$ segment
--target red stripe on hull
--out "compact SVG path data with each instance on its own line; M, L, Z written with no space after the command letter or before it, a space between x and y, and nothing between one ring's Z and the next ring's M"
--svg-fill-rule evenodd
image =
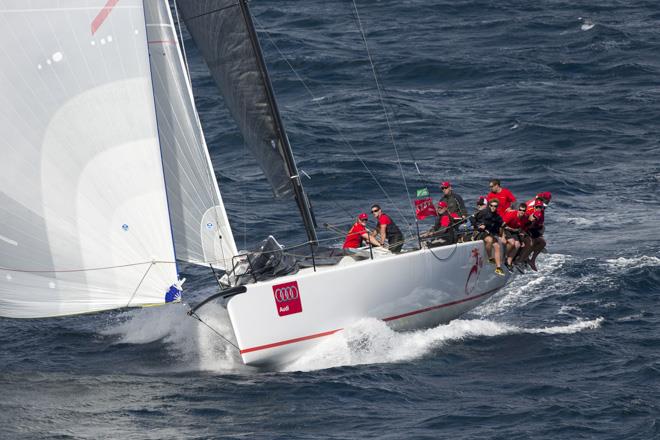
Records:
M344 329L342 328L329 331L306 336L258 346L240 350L240 353L243 354L281 346L303 341L331 335ZM498 290L499 288L478 295L455 301L422 309L417 310L403 314L385 318L381 319L386 322L403 318L434 310L448 307L462 303L471 301L488 295Z

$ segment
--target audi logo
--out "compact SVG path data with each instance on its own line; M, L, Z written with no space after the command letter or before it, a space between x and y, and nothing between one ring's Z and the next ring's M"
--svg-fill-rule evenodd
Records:
M293 286L288 286L275 289L274 295L277 302L280 303L295 300L299 298L299 292L297 287L292 285Z

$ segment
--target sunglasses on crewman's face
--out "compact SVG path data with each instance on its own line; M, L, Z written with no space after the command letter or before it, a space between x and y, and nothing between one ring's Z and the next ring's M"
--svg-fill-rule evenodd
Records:
M538 209L539 210L543 209L543 207L539 206L535 206L534 209Z
M377 210L373 210L370 212L375 213L376 213L380 211L380 209L375 209Z
M498 206L498 204L491 204L488 206L497 208Z
M526 212L526 209L524 208L520 208L519 211L522 212Z

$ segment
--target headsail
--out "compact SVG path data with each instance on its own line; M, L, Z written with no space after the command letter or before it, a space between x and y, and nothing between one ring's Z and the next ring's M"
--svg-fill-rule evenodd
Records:
M259 164L277 196L282 197L293 195L297 201L310 240L316 241L313 218L307 198L303 190L287 137L279 113L254 27L245 0L176 0L188 29L207 64L214 79L218 86L233 117L237 122L247 146Z
M160 142L162 151L168 199L177 259L198 263L211 263L223 268L230 267L232 258L237 252L232 233L220 194L195 106L184 62L167 0L144 0L150 58Z
M177 278L155 113L142 0L69 0L65 2L26 2L22 0L3 0L0 12L0 51L3 61L0 70L0 155L5 165L0 178L0 316L24 318L66 315L156 303L174 299L176 290L168 291Z

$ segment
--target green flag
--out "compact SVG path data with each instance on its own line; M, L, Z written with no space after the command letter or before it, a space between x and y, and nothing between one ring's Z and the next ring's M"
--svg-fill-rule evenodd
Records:
M425 187L426 188L418 189L416 191L416 197L418 198L423 197L427 197L429 196L429 192L427 188Z

